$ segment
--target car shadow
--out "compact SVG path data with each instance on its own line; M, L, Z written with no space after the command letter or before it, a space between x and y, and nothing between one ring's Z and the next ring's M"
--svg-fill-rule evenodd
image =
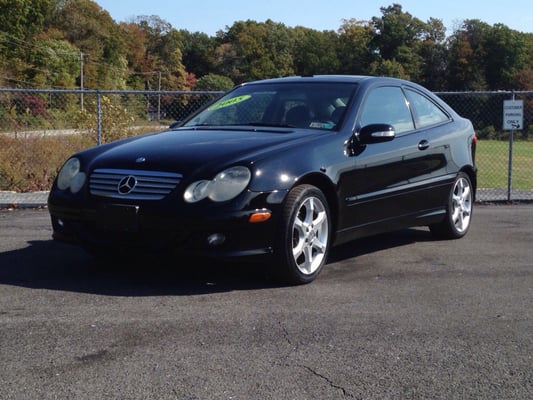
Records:
M216 262L204 260L178 259L168 259L158 257L105 261L93 257L78 247L49 240L28 242L28 247L0 253L0 284L12 285L24 287L118 296L194 295L241 290L252 290L275 287L275 283L267 278L261 265L240 263Z
M328 263L341 262L345 260L387 249L404 246L415 243L420 242L430 241L434 240L430 232L427 228L408 228L397 231L385 233L358 239L332 248L329 255Z
M19 286L30 288L55 290L115 296L127 296L198 295L223 292L254 290L283 287L268 276L264 265L241 262L236 263L182 258L167 259L158 257L118 260L104 262L91 256L78 247L49 240L27 242L27 247L0 253L0 284ZM407 229L402 231L365 238L332 248L328 261L331 264L388 248L398 247L417 242L431 240L431 235L427 230Z

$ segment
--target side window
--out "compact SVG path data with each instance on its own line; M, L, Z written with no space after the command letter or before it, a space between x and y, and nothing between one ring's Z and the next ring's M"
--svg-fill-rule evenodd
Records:
M418 128L422 128L448 121L450 118L444 111L429 99L421 94L412 90L407 89L406 94L408 98L414 115L416 127Z
M410 111L405 97L400 87L380 87L372 90L368 95L363 105L360 118L360 124L362 127L370 124L383 123L392 125L397 133L407 132L414 129L414 125Z

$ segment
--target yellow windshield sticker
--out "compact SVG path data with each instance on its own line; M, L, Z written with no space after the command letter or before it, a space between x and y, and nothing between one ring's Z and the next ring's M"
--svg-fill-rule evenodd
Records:
M233 98L222 101L213 105L208 108L210 110L215 110L223 108L240 103L250 98L252 96L250 95L242 95Z

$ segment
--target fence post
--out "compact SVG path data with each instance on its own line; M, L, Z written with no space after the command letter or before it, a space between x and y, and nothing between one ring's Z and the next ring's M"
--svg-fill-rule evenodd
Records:
M512 179L513 157L513 151L514 133L514 129L510 129L509 140L509 144L508 167L508 178L507 197L507 201L511 202L512 184ZM515 93L513 89L512 94L512 99L514 102L515 98Z
M102 137L102 119L101 98L101 94L99 90L97 90L96 94L97 114L97 145L101 145Z

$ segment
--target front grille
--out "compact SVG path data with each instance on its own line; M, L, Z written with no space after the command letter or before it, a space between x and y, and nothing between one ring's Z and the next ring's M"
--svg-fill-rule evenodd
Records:
M177 173L162 172L156 171L130 170L116 169L96 169L91 175L89 181L90 192L92 195L113 198L139 200L158 200L162 199L169 194L181 181L182 175ZM118 189L122 182L124 184L122 189Z

